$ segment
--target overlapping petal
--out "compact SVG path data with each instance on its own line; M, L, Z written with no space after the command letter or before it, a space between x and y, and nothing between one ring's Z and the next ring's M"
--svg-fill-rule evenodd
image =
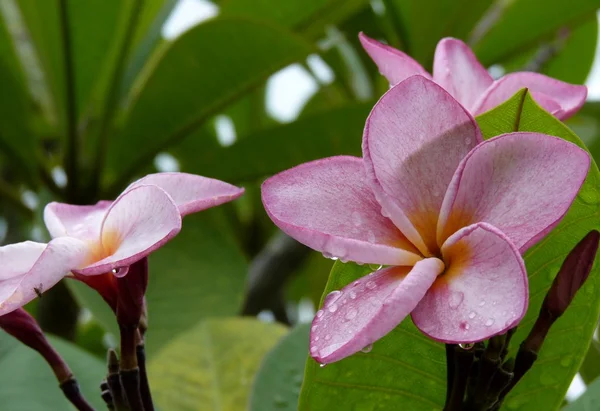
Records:
M400 82L413 75L420 75L429 78L431 77L423 67L408 55L394 48L373 39L360 32L359 39L363 47L376 64L380 72L389 82L392 86Z
M444 270L444 264L436 258L429 258L420 261L413 267L394 267L380 270L358 280L339 291L334 292L325 298L323 310L319 311L312 323L310 343L310 355L321 363L332 363L355 353L389 333L415 308L437 277Z
M488 140L476 147L460 164L444 199L438 226L438 239L440 244L460 228L479 222L487 222L501 230L523 252L555 227L570 207L586 177L590 164L589 154L575 145L559 138L535 133L510 133Z
M24 242L0 247L0 305L0 316L8 313L24 305L37 297L37 292L44 292L53 286L59 281L70 271L81 266L88 257L88 249L85 243L75 238L67 237L59 237L46 244L31 242Z
M515 326L525 314L528 303L528 282L524 263L519 251L501 231L487 223L480 223L461 229L448 239L441 249L446 268L412 313L412 318L415 324L422 332L439 341L450 343L464 343L480 341L501 333Z
M177 206L171 197L163 190L155 185L139 185L126 192L115 201L107 212L103 222L100 237L101 241L94 253L93 263L76 272L86 275L102 274L122 267L126 267L146 256L156 249L160 247L177 234L181 228L181 217Z
M538 73L528 72L509 73L496 81L486 92L476 106L472 110L475 115L482 113L491 109L502 103L511 97L518 91L523 88L528 88L531 93L538 104L561 120L567 119L582 107L585 102L587 94L587 87L582 85L576 85L563 82Z
M470 110L474 107L476 103L485 92L493 83L493 79L477 59L469 47L461 41L453 38L444 38L438 44L435 51L433 77L434 81L441 86L448 92L466 108Z
M84 206L53 202L45 206L44 213L44 221L50 234L53 238L57 237L68 236L74 237L86 241L96 241L99 237L101 225L105 215L112 203L111 201L101 201L96 204L89 206Z
M262 198L265 209L276 225L293 238L314 249L338 258L360 262L393 265L412 265L421 258L417 251L406 239L390 220L381 215L381 207L377 202L367 182L363 162L357 157L340 156L306 163L271 177L262 185Z
M177 205L182 216L197 212L234 200L243 194L244 189L232 185L219 180L191 174L175 172L165 172L163 173L150 174L131 184L124 192L134 187L141 185L155 185L161 188L169 194Z
M444 195L458 165L467 153L481 141L480 131L472 117L458 102L438 85L420 76L414 76L395 86L384 95L373 109L366 123L363 140L363 153L368 176L376 197L394 222L413 244L423 252L431 255L437 251L435 232L437 219Z

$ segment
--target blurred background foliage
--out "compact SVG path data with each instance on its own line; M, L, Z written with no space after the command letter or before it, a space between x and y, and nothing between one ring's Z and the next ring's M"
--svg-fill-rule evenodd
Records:
M0 0L0 236L3 244L30 239L43 242L48 239L41 217L44 205L51 200L85 205L114 197L132 180L150 172L176 170L222 179L246 187L246 195L234 203L186 218L181 234L150 258L148 354L151 382L162 410L295 410L303 371L305 353L298 354L298 339L308 339L305 327L293 331L278 343L287 328L268 320L290 325L312 319L333 263L278 233L263 211L259 185L267 176L306 161L338 154L359 155L363 124L372 104L389 86L359 45L357 34L362 31L405 51L430 70L437 41L447 35L465 40L495 77L514 70L537 71L565 81L583 84L589 76L597 49L599 0L435 0L17 0ZM65 281L28 306L73 367L87 395L101 409L97 387L103 372L102 358L118 333L113 315L94 292L73 281ZM0 334L0 362L4 371L0 373L0 405L9 410L67 409L41 359ZM600 102L591 101L567 124L587 143L596 160L600 160ZM581 369L580 376L589 386L600 375L600 347L595 339ZM273 374L284 376L271 383L289 382L278 391L268 391ZM235 318L241 314L263 320ZM280 369L289 360L289 370Z

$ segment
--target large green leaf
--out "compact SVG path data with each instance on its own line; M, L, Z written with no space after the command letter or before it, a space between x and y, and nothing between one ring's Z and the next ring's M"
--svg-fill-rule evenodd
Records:
M600 379L597 379L587 387L586 391L582 395L582 396L572 403L562 409L562 411L595 411L600 409Z
M49 366L38 353L4 333L0 331L0 387L0 403L3 409L14 411L28 411L67 410L71 408L58 386L56 379ZM105 409L106 405L100 397L99 385L107 372L102 361L74 345L57 338L49 338L52 345L61 354L72 370L86 399L98 409Z
M154 397L158 406L165 410L180 411L210 410L219 411L246 411L252 381L264 356L286 332L286 328L280 325L263 323L257 320L248 318L231 318L229 319L211 319L203 321L165 346L148 364L149 374Z
M151 255L149 262L149 283L146 297L149 311L149 327L147 341L148 354L151 355L173 338L195 324L204 317L228 316L237 313L242 299L247 269L246 261L234 239L222 210L212 209L185 218L182 231L171 241ZM114 315L103 300L92 290L77 282L69 280L68 285L82 305L90 310L100 323L109 331L118 337L118 329Z
M427 340L407 319L398 328L376 343L371 354L360 353L321 369L309 357L300 404L300 410L324 410L335 406L344 408L391 409L400 401L408 410L440 410L443 405L445 385L444 345ZM600 271L596 264L588 280L564 315L556 322L545 341L538 360L507 398L504 408L514 410L530 410L534 409L555 410L560 406L565 393L585 354L597 322L600 306ZM591 230L600 228L600 193L598 189L600 174L596 165L592 164L588 177L573 205L561 223L545 238L526 253L525 259L529 277L530 293L529 309L512 341L512 353L529 331L538 314L542 301L566 255L579 240ZM525 91L521 91L506 103L477 118L485 138L513 131L535 131L557 136L583 146L580 140L562 123L541 109ZM336 263L330 277L325 293L341 288L371 270L367 267Z
M265 357L255 378L250 398L249 411L296 411L298 407L298 400L303 377L304 367L308 353L309 336L310 324L304 324L296 327L279 342Z
M579 25L596 18L596 11L600 6L600 2L596 0L574 0L570 1L556 0L548 0L544 2L542 8L539 0L515 0L506 4L487 32L475 46L475 50L482 63L486 65L497 63L538 47L541 43L553 40L560 29L572 30Z
M341 361L321 367L310 356L307 361L305 375L299 405L301 411L343 410L348 409L380 411L396 409L401 404L403 410L422 411L442 410L446 388L445 375L445 354L444 345L428 339L415 328L411 321L407 319L391 333L375 343L370 353L358 353ZM359 266L352 263L344 264L337 261L333 268L324 295L341 288L374 270L368 266Z
M196 142L186 140L172 153L179 159L183 169L195 173L202 174L229 181L247 181L279 172L304 162L328 156L345 154L360 155L360 146L362 127L372 105L363 103L345 106L303 117L292 123L273 127L259 131L229 147L217 147L207 150L190 150L190 146Z
M155 155L194 131L200 125L227 105L264 81L270 74L287 65L308 55L313 49L307 43L291 34L261 23L239 18L222 18L207 22L188 31L163 50L162 57L149 73L141 75L130 98L131 109L121 133L110 140L108 156L110 166L107 178L112 181L117 177L130 178L137 168L152 160Z
M592 340L587 353L581 366L579 370L579 373L586 384L590 383L597 378L600 377L600 344L597 340Z

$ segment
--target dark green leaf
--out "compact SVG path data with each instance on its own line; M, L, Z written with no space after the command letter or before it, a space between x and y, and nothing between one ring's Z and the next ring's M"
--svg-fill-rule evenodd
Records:
M250 398L249 411L296 411L298 407L298 400L304 372L304 368L308 351L310 324L304 324L298 326L285 336L281 340L265 357L255 378Z

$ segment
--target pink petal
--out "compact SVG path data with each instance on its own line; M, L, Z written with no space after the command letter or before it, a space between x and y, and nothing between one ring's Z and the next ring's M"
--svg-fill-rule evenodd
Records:
M435 83L420 76L413 76L389 90L375 106L367 120L363 140L363 150L367 173L376 197L397 227L426 255L434 255L438 249L435 233L438 215L444 194L459 163L468 152L481 141L481 134L471 115L445 91Z
M442 247L442 253L447 269L436 281L412 313L412 318L415 324L422 332L439 341L449 343L460 343L477 342L502 333L516 325L526 313L528 302L528 281L524 263L517 249L503 233L496 228L486 223L479 223L462 229L449 238Z
M581 108L585 102L587 94L587 86L571 84L554 79L538 73L528 72L518 72L516 73L511 73L499 79L490 87L477 105L473 110L474 114L479 114L489 110L506 101L522 88L528 88L532 93L534 98L542 107L562 120L571 116ZM545 96L545 98L539 98L539 96ZM558 105L559 110L555 109Z
M41 293L48 290L64 277L68 272L80 266L88 257L88 249L84 242L74 238L66 237L59 237L46 244L31 242L24 242L0 247L0 293L0 316L23 306L37 297L36 289Z
M440 85L447 91L467 109L471 110L486 90L493 82L492 78L484 67L479 62L472 51L466 44L459 40L452 38L445 38L439 42L435 51L433 77L434 81Z
M100 201L96 205L88 206L82 206L53 202L48 204L44 210L44 221L50 234L53 238L64 236L71 236L86 241L96 241L99 237L102 221L107 211L112 203L111 201Z
M191 174L174 172L166 172L162 173L150 174L131 184L125 191L139 185L155 185L161 188L169 194L177 205L182 216L204 210L233 200L243 195L244 189L229 184L219 180L214 179Z
M357 157L338 156L306 163L278 174L265 181L262 187L262 196L264 207L274 223L286 233L300 242L323 253L343 259L364 263L395 265L412 265L422 258L390 220L381 215L381 207L376 201L366 180L363 162Z
M363 47L378 67L380 72L389 82L392 86L400 82L413 75L417 74L428 78L432 78L419 63L404 53L394 48L373 39L360 32L359 39Z
M102 245L95 252L96 262L76 271L84 275L93 275L105 273L121 268L125 268L159 248L178 233L181 228L181 218L177 206L165 191L154 185L140 185L131 189L122 195L116 200L108 211L102 225L101 236Z
M590 165L590 158L587 152L573 144L559 138L535 133L510 133L490 139L476 147L461 163L445 196L438 225L440 243L462 227L479 222L486 222L496 227L509 237L512 243L523 252L538 241L557 225L569 208L584 181Z
M444 268L444 264L436 258L429 258L418 262L414 267L393 267L377 271L347 286L340 291L334 291L325 298L323 309L318 312L312 324L310 343L310 355L321 363L329 363L337 361L355 353L378 340L394 329L416 306Z

